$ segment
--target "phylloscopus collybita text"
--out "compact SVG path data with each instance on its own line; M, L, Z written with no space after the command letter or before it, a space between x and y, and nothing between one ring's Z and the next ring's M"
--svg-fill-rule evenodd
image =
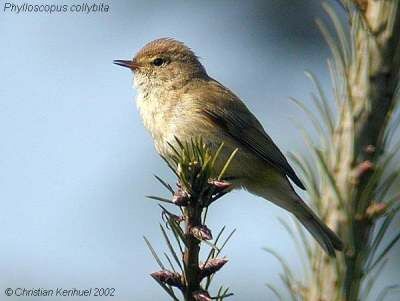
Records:
M302 183L281 152L265 131L260 123L239 98L231 91L209 76L193 51L181 42L168 38L162 38L151 42L144 46L132 60L115 60L115 64L130 68L134 74L134 84L138 91L137 104L145 126L151 132L157 152L167 159L172 150L168 144L177 144L175 137L182 142L189 141L194 137L202 137L203 141L212 149L216 149L224 141L224 155L220 157L221 163L236 147L238 151L228 170L234 188L243 188L252 193L262 197L289 211L299 220L330 256L335 256L335 250L342 250L343 245L340 239L318 218L293 189L289 179L299 187L305 189Z

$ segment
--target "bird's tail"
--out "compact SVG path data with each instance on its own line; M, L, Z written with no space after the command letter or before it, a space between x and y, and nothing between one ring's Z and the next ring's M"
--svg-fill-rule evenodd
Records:
M335 257L335 250L339 251L343 250L343 244L339 237L320 220L311 210L305 203L301 203L302 210L297 210L293 212L302 224L310 233L317 241L321 246L330 256Z
M244 185L251 192L268 200L292 213L310 233L330 256L335 257L335 250L341 251L343 248L343 244L339 237L321 221L318 217L296 193L287 179L279 176L272 177L270 176L268 180L270 185L266 186L254 181L250 181Z

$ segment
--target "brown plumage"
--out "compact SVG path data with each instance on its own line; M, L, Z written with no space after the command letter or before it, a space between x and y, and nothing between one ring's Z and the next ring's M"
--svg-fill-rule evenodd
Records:
M228 171L229 175L235 179L233 183L235 188L243 188L270 201L294 214L330 256L335 256L335 250L341 250L343 246L340 240L311 210L297 194L290 183L289 179L302 189L306 189L279 149L265 131L260 123L241 100L231 91L210 77L192 50L181 42L171 39L159 39L149 43L130 61L115 61L115 63L132 69L134 73L134 82L138 92L137 103L145 126L150 132L154 140L157 151L163 156L168 158L170 151L169 143L176 144L175 137L184 142L200 135L211 148L217 148L223 140L225 147L225 152L218 163L222 164L228 155L235 149L239 150Z

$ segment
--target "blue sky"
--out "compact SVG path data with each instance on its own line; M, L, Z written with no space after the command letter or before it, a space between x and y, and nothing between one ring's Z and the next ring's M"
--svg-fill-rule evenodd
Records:
M159 230L160 212L156 203L146 199L145 195L167 195L153 177L155 173L173 183L174 177L156 153L149 135L142 125L134 102L135 93L130 72L112 64L113 59L129 59L148 41L161 37L173 37L183 41L199 55L209 74L237 93L256 114L270 135L285 153L289 151L305 152L298 124L310 129L305 117L287 98L293 96L310 103L309 91L313 88L302 72L306 69L313 70L322 80L325 87L329 87L325 61L329 54L314 27L313 18L319 10L307 10L303 18L282 22L294 14L290 5L265 5L260 1L167 1L112 1L109 13L77 14L13 14L0 11L0 67L2 78L0 89L0 136L2 140L0 151L0 234L4 243L0 253L0 287L57 288L115 287L118 296L112 300L151 300L164 298L164 293L148 275L157 267L141 238L145 234L159 251L164 247ZM225 225L229 229L237 228L237 232L224 253L231 261L216 278L216 283L230 286L237 295L231 300L270 300L271 294L264 285L267 281L281 287L279 280L280 267L277 261L261 249L264 245L276 249L298 271L301 265L293 242L278 221L278 217L289 220L289 215L261 199L244 192L234 192L211 208L209 226L216 230ZM388 269L388 279L400 276L398 271Z

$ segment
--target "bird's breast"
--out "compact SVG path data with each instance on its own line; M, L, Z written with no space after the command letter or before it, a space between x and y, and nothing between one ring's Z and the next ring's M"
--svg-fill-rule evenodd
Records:
M216 170L220 170L223 166L230 155L238 146L236 142L229 137L223 134L218 128L207 122L207 118L201 118L196 112L191 101L179 100L172 95L166 100L162 94L152 93L139 93L137 99L137 104L145 126L151 134L154 141L155 147L158 153L167 158L173 153L170 144L179 149L175 138L177 138L182 142L188 142L200 136L210 149L214 152L224 141L224 148L216 165ZM252 162L244 152L239 151L230 169L229 174L235 177L240 177L247 176L247 169L242 166L250 166Z
M154 141L156 149L160 154L165 155L169 147L168 143L175 135L179 137L178 127L176 126L177 114L176 101L174 101L174 96L172 95L167 99L162 91L153 91L150 93L139 92L137 99L137 105L145 127L150 133Z

